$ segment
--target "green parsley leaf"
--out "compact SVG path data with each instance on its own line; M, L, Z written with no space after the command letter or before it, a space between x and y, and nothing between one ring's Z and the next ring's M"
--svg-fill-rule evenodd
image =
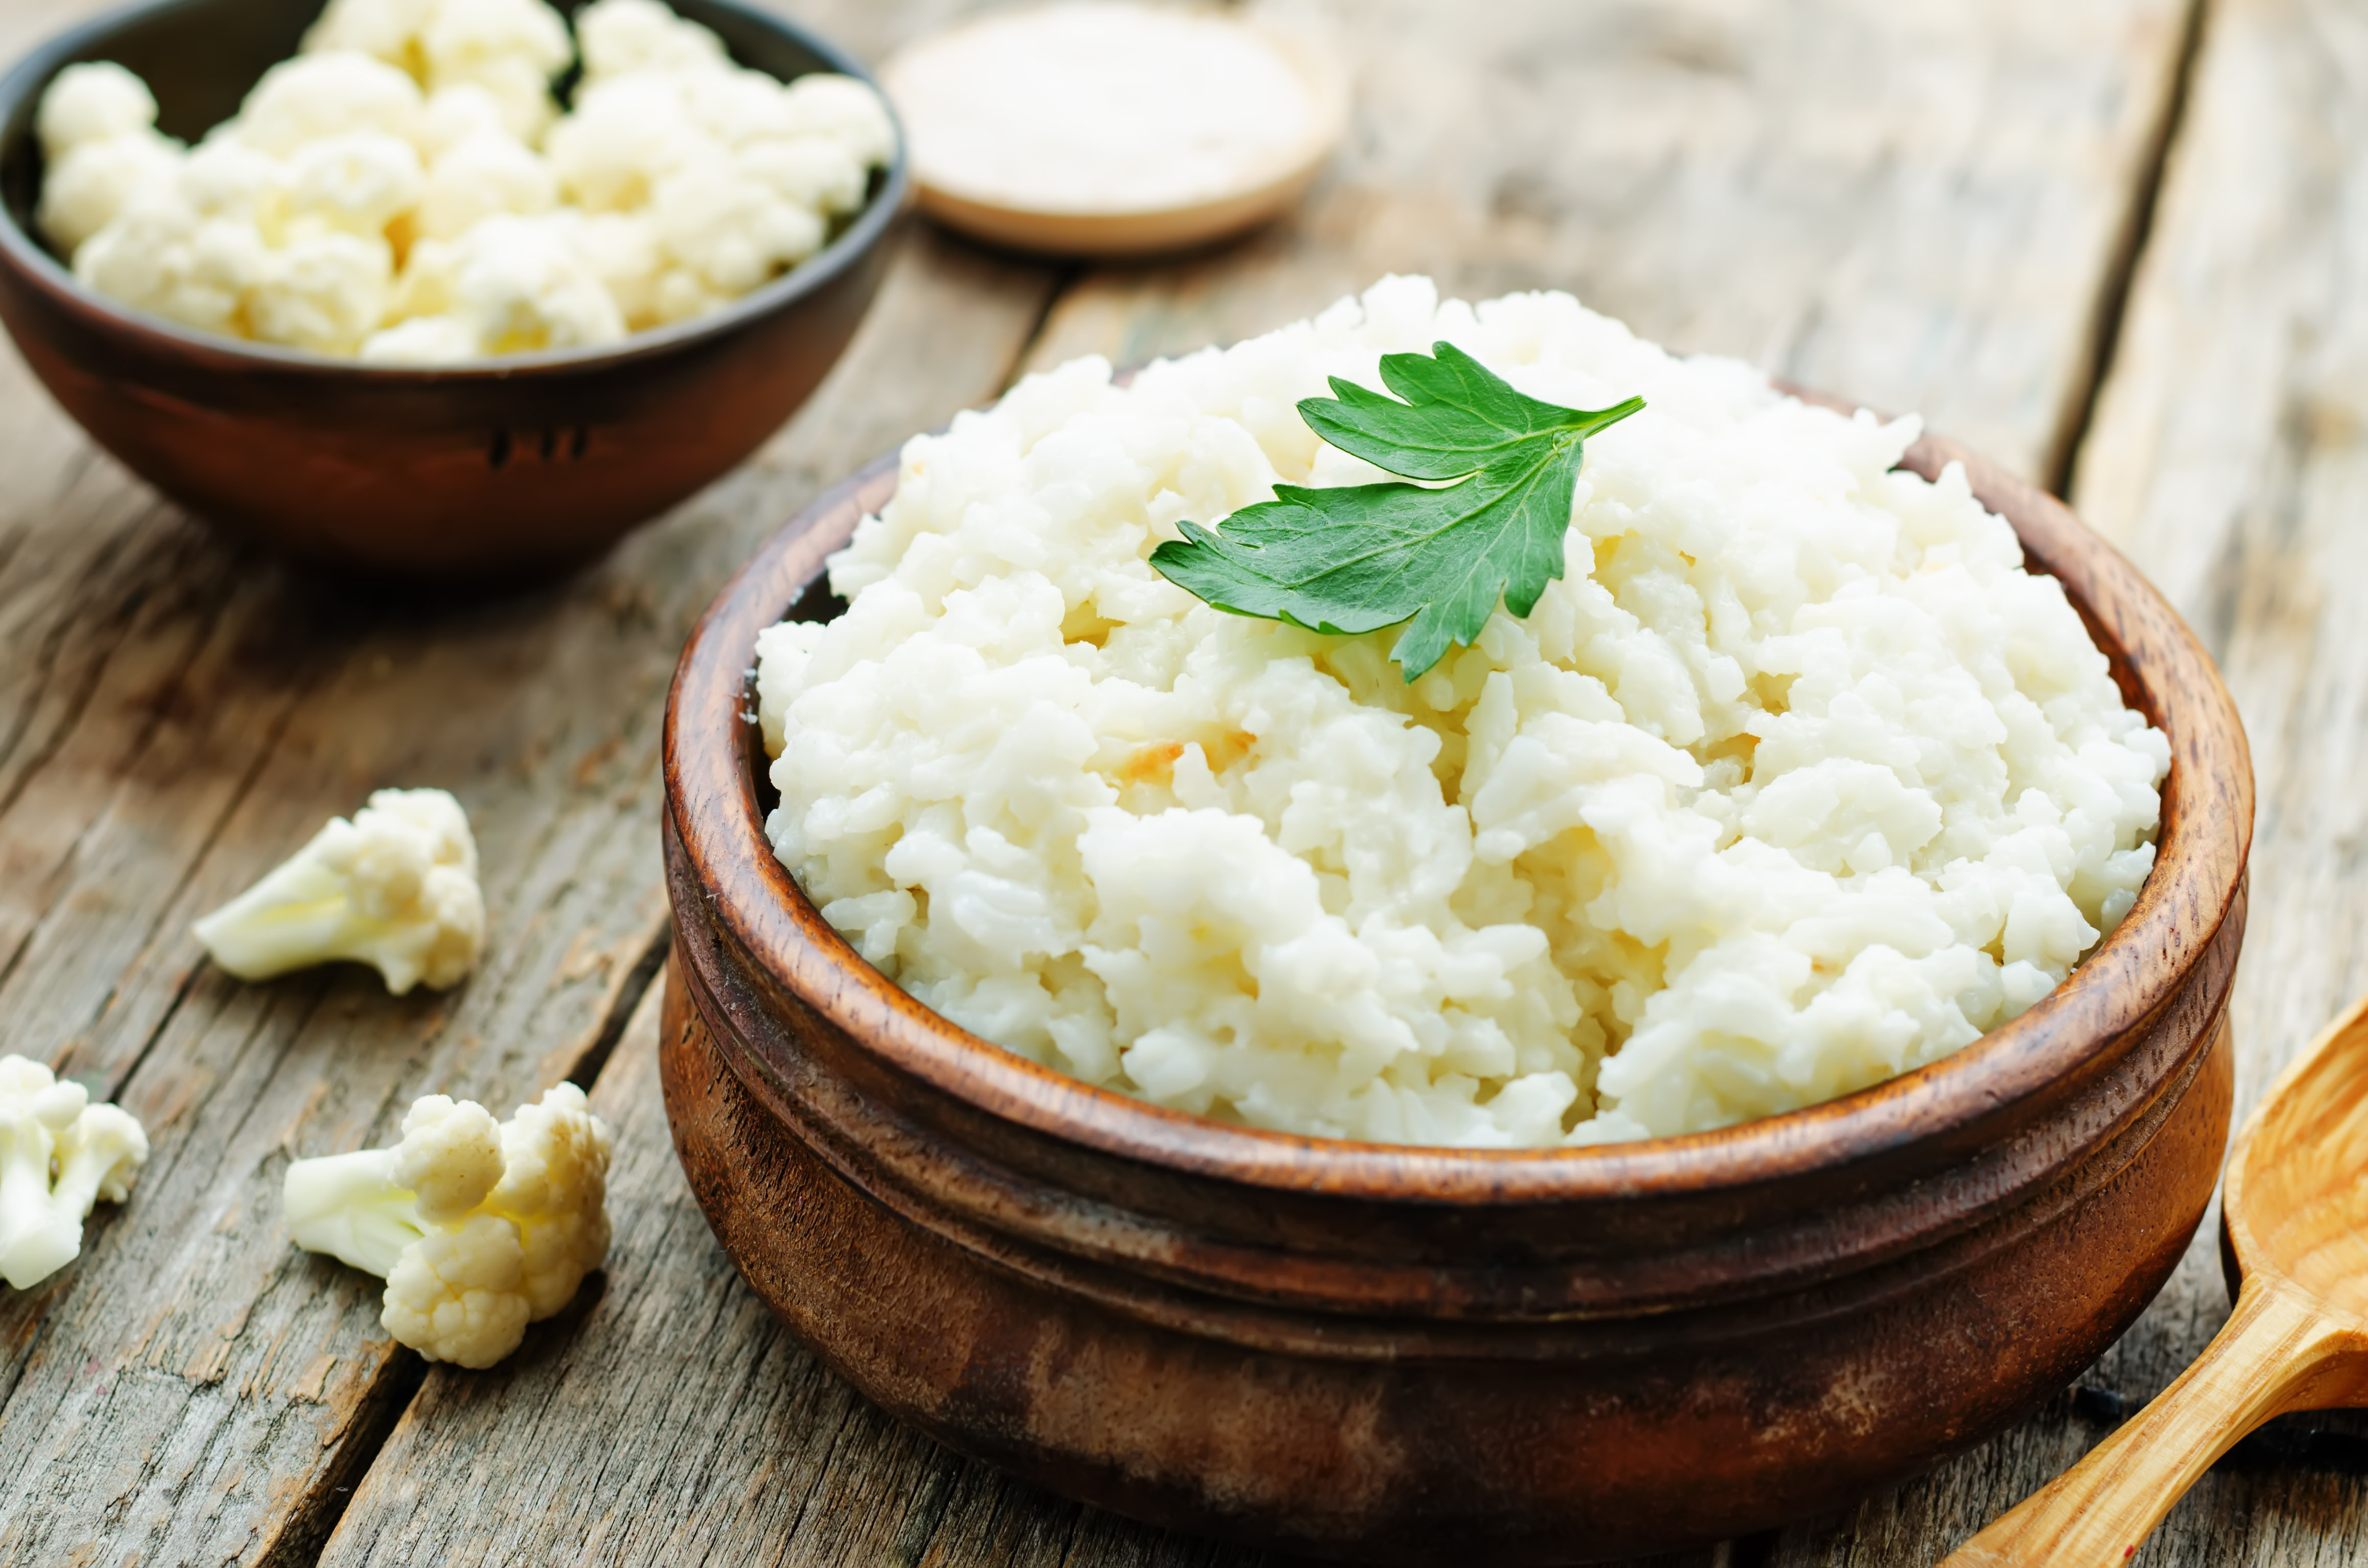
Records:
M1161 543L1149 559L1162 574L1218 608L1339 635L1367 632L1411 619L1392 653L1411 684L1454 645L1470 645L1501 598L1516 617L1529 614L1549 581L1563 574L1564 545L1585 438L1644 407L1640 397L1598 411L1577 411L1527 397L1453 345L1439 341L1432 356L1406 353L1383 357L1380 375L1391 396L1332 377L1333 399L1311 398L1297 405L1309 426L1327 442L1405 479L1452 483L1439 488L1399 483L1315 489L1278 484L1275 499L1234 512L1219 532L1184 521L1184 540Z

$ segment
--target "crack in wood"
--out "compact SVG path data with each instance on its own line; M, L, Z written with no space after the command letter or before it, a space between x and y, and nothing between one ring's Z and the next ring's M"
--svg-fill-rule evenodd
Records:
M2186 0L2167 90L2149 137L2121 233L2117 235L2101 279L2092 315L2089 350L2079 369L2041 470L2042 483L2054 494L2068 498L2073 493L2081 447L2096 417L2098 402L2114 361L2141 257L2153 233L2162 187L2192 88L2195 63L2201 52L2211 0Z

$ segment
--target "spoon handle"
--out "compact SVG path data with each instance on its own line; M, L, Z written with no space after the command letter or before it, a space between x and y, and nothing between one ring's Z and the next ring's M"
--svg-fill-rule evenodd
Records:
M2126 1562L2169 1508L2222 1454L2259 1424L2291 1408L2299 1408L2311 1381L2340 1350L2340 1338L2317 1313L2280 1289L2246 1281L2233 1315L2201 1356L2140 1414L2104 1438L2074 1466L1952 1552L1939 1568L2110 1568Z

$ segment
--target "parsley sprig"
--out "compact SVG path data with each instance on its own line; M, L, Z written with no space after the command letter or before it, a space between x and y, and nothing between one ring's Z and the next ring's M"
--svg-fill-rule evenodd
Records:
M1275 498L1232 513L1219 531L1184 521L1184 540L1161 543L1149 559L1162 574L1218 608L1336 634L1359 634L1410 620L1392 653L1410 684L1455 645L1470 645L1500 599L1516 617L1530 613L1549 580L1559 577L1584 439L1643 408L1639 396L1598 411L1576 411L1528 397L1450 343L1438 342L1431 356L1403 352L1381 358L1381 380L1394 397L1332 377L1333 398L1310 398L1297 407L1322 439L1406 480L1452 483L1434 488L1403 482L1315 489L1278 484Z

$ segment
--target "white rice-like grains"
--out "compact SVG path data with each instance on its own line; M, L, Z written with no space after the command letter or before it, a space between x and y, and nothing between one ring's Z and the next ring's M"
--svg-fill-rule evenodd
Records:
M2024 571L2017 539L1950 468L1936 483L1891 470L1918 426L1804 407L1737 361L1675 358L1557 292L1441 303L1427 278L1394 278L1281 332L1149 367L1126 389L1094 358L1025 381L996 407L905 446L897 495L830 565L848 609L832 623L775 626L759 641L759 712L782 801L768 827L781 859L861 954L942 1015L1032 1061L1165 1106L1304 1134L1469 1147L1589 1143L1708 1130L1829 1099L1948 1055L2039 1000L2126 911L2151 865L2167 742L2127 707L2056 582ZM1348 485L1383 476L1314 437L1293 407L1336 375L1377 386L1377 357L1447 339L1535 397L1585 408L1643 393L1647 410L1588 441L1561 578L1526 619L1499 611L1478 640L1408 687L1386 656L1395 631L1333 638L1217 611L1156 574L1145 559L1183 517L1213 524L1283 483Z

